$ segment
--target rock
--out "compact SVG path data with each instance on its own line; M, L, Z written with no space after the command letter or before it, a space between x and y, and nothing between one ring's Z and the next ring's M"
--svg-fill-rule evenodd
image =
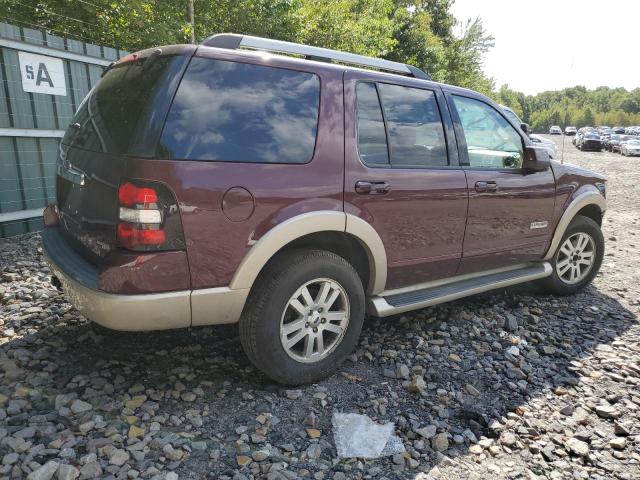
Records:
M437 431L437 427L434 425L429 425L422 428L416 429L415 432L421 436L426 439L430 439L434 437L435 436Z
M565 442L565 446L568 450L576 455L581 456L587 456L589 453L589 445L585 442L572 437Z
M626 447L626 438L622 437L616 437L612 439L611 439L609 443L609 444L613 449L622 450Z
M510 346L505 352L515 357L517 357L520 355L520 351L518 347L516 346Z
M109 464L113 465L120 466L124 465L129 459L130 455L127 451L120 449L115 449L109 459Z
M49 461L39 468L30 473L27 477L27 480L48 480L52 479L59 467L59 463L54 460Z
M285 395L288 399L295 400L300 398L303 396L303 392L300 390L285 390Z
M313 428L307 428L306 431L308 436L313 439L319 438L321 435L321 431L317 429Z
M614 419L618 417L619 413L616 408L608 404L602 404L595 407L595 411L598 416L602 418L609 419Z
M19 454L14 452L11 452L4 455L2 462L3 465L12 465L16 463L19 459Z
M186 402L194 402L197 397L194 392L186 392L181 394L181 399Z
M574 421L579 425L586 425L588 422L589 416L589 412L583 408L581 407L577 407L571 414Z
M75 414L79 414L84 413L89 411L93 409L92 405L86 402L76 399L71 405L70 410Z
M173 461L177 461L181 460L184 454L183 450L178 449L174 449L172 445L170 444L166 444L162 449L165 456L169 459Z
M144 429L134 425L131 425L128 432L128 438L133 439L137 438L141 438L145 435L145 431Z
M61 464L58 469L57 474L57 480L73 480L77 479L81 472L75 467L71 465L65 464Z
M475 454L477 455L482 453L483 451L482 447L479 445L473 445L468 448L470 453Z
M416 376L418 375L414 376L411 382L407 385L407 389L411 392L417 393L421 393L426 390L427 385L422 376Z
M236 461L238 465L238 466L243 467L247 465L252 461L251 457L244 455L240 455L236 457Z
M92 479L98 477L102 475L103 471L99 463L95 460L87 463L81 467L80 472L80 479Z
M467 384L465 388L467 392L468 393L473 396L478 396L481 394L479 390L476 389L473 385L469 384Z
M130 409L134 410L138 408L147 400L147 396L145 395L139 395L133 397L129 400L125 402L125 406Z
M322 454L322 447L317 443L312 443L306 450L305 452L307 457L308 458L316 460L320 458Z
M270 454L268 450L259 450L252 453L251 456L254 461L258 461L259 462L269 458Z
M448 437L446 433L439 433L434 436L431 440L431 445L433 450L437 452L441 452L446 451L449 447Z
M396 369L396 374L397 378L399 378L408 379L410 375L410 371L407 365L403 364L399 364Z
M500 439L500 443L505 446L510 447L510 448L516 445L517 440L516 436L512 433L508 431L506 431L501 434Z
M518 324L517 319L514 315L510 314L507 314L504 319L503 328L508 331L515 332L518 328Z

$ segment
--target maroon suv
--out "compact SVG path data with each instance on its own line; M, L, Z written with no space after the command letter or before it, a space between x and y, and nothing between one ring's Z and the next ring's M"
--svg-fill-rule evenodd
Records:
M599 270L605 248L600 226L606 206L604 178L594 173L550 161L545 149L536 149L517 124L511 122L497 104L476 92L432 82L424 72L404 64L301 45L238 35L214 35L199 46L171 46L134 53L111 66L81 105L60 146L56 203L45 210L44 249L55 278L79 310L96 323L118 330L154 330L239 322L241 342L250 360L273 379L285 383L313 382L333 372L355 347L365 314L384 317L535 279L557 294L570 294L588 285Z

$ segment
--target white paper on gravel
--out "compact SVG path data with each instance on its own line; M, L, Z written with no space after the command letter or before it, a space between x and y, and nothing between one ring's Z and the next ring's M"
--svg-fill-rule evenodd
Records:
M393 434L395 428L393 423L378 424L365 415L353 414L334 413L332 420L334 436L334 441L336 445L338 456L342 458L357 458L373 459L405 452L405 448L400 438Z

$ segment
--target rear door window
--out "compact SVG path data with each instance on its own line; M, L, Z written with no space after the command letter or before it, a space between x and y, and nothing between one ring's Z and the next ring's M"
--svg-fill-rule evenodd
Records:
M279 68L195 57L189 65L179 87L167 118L160 142L160 156L164 158L211 161L263 163L288 163L299 164L309 162L313 155L316 140L320 95L320 81L315 74Z
M434 91L389 84L379 84L381 100L387 127L392 165L398 167L427 167L446 166L448 162L444 130Z
M359 155L364 164L371 166L388 166L400 168L413 168L447 166L448 162L445 134L436 97L433 91L388 84L359 82L357 88L357 122Z

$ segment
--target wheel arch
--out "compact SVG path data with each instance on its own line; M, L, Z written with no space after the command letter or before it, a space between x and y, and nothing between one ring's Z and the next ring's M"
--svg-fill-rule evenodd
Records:
M262 236L244 257L235 273L229 286L233 290L251 288L266 265L277 254L285 250L298 247L322 248L346 257L353 264L363 281L367 294L375 294L383 291L386 283L387 267L386 251L378 234L369 223L355 216L336 211L316 211L295 216L279 224Z
M606 200L595 186L590 185L575 196L565 209L557 225L549 247L545 255L544 260L550 260L555 253L566 230L573 219L578 215L583 215L592 219L601 225L603 215L606 209Z

